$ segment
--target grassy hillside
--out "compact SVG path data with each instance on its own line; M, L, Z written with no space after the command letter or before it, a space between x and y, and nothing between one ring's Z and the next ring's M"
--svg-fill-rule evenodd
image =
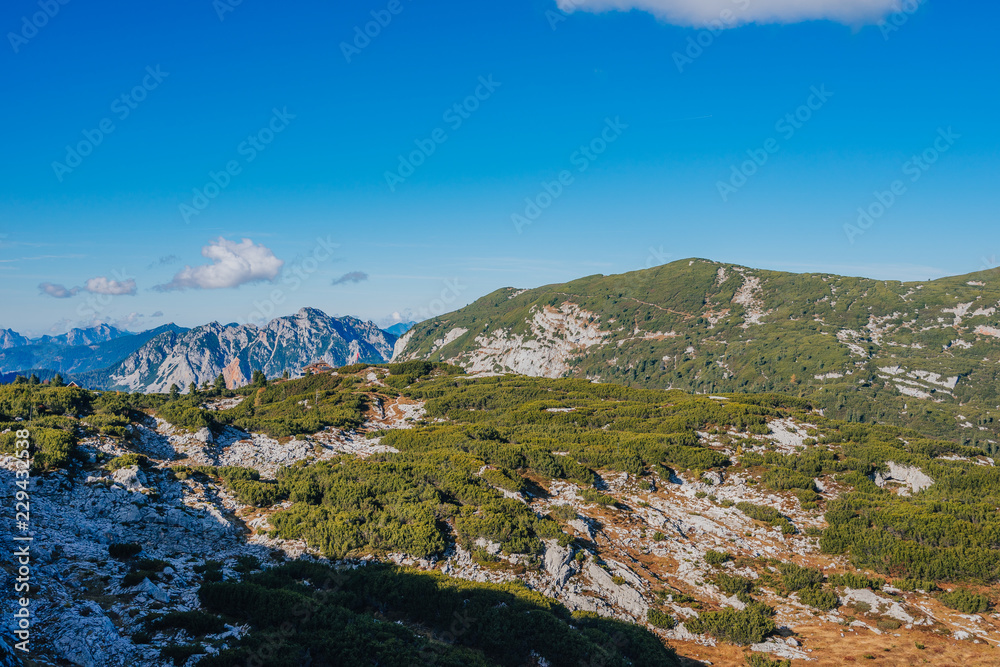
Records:
M596 276L526 291L500 290L461 310L416 325L400 358L450 361L476 370L587 378L645 388L674 388L702 393L737 392L776 392L809 397L832 416L855 422L893 422L995 451L1000 431L997 385L1000 368L1000 273L990 271L920 283L904 283L818 274L796 274L752 269L702 260L685 260L653 269L614 276ZM557 358L564 363L532 364L531 359Z
M1000 472L979 450L902 427L842 422L816 412L814 399L767 393L704 396L572 379L465 376L456 368L424 361L378 367L356 366L331 374L244 388L240 404L224 409L206 403L235 393L219 390L192 396L140 395L27 385L0 386L0 451L13 451L12 429L29 427L38 470L65 468L82 480L97 465L111 470L135 464L205 488L217 486L268 516L269 539L300 540L332 561L374 562L408 558L422 569L373 564L347 571L303 561L261 570L261 564L203 578L200 611L149 616L142 641L186 629L185 640L216 634L221 622L253 628L202 664L299 664L308 657L323 664L351 664L364 655L386 665L435 664L523 665L540 656L553 665L576 665L590 655L609 665L678 665L675 653L656 636L683 624L684 632L713 637L731 657L776 634L794 608L811 620L845 607L830 625L862 618L884 630L899 630L901 623L857 597L890 591L886 602L910 609L983 614L995 604L1000 576ZM134 454L89 463L75 453L76 443L99 433L127 448L140 444L132 426L150 412L183 429L222 431L232 426L271 434L279 447L333 427L380 443L381 448L364 456L341 454L316 462L300 460L267 479L253 469L149 460ZM642 617L632 624L577 612L516 582L538 581L555 549L565 554L574 582L606 577L609 595L642 594ZM481 571L515 576L506 583L474 584L437 571L460 548ZM407 429L378 426L380 410L402 403L423 406ZM948 628L934 619L905 629L923 643ZM703 528L709 517L737 526L737 532L716 534ZM597 534L580 532L584 505ZM166 647L166 653L203 650L196 644ZM465 610L471 620L457 632L452 626Z
M331 558L387 557L395 553L432 561L446 557L452 544L462 545L483 566L530 573L541 568L542 540L555 540L572 551L576 561L603 564L604 546L572 534L566 524L578 516L568 505L539 504L557 484L570 483L585 501L603 507L617 526L642 521L644 507L605 493L605 480L625 472L642 490L669 486L676 473L694 481L710 473L747 481L766 493L791 496L800 508L794 514L770 504L709 500L786 535L818 540L819 552L852 565L834 574L792 561L792 555L755 559L712 551L704 557L717 568L709 581L747 605L741 612L695 593L694 599L665 584L671 571L659 571L665 606L650 608L648 622L655 627L672 628L676 605L692 604L700 615L684 620L687 629L736 646L759 642L776 632L774 600L793 599L818 611L830 611L851 589L954 590L935 596L940 604L967 612L989 609L1000 570L995 554L1000 542L1000 471L977 456L978 450L899 427L851 424L818 415L809 400L773 394L706 397L675 391L644 390L578 380L514 377L468 378L446 367L411 362L375 372L379 381L362 386L368 405L405 397L425 404L426 416L411 429L372 433L395 450L362 458L346 457L283 469L273 482L265 506L287 498L293 505L271 516L275 537L301 539ZM228 620L250 621L258 630L213 665L237 664L277 630L265 612L275 600L306 592L291 571L203 592L205 605ZM372 605L380 598L365 574L349 587L361 586L365 593L350 593L348 609L330 609L331 619L360 612L409 625L418 598L443 595L444 578L422 579L411 571L375 572L373 578L411 577L424 593L407 599L412 584L393 583L406 593L390 605ZM584 619L550 607L554 617L532 650L563 665L545 646L570 644L575 654L589 650L582 637L560 628L568 622L579 630ZM872 482L895 465L922 472L932 478L932 486L910 496ZM775 447L767 439L778 423L803 423L808 435L792 454ZM500 657L497 638L476 636L472 641L484 664L525 664L524 655ZM294 651L344 651L344 639L333 633L320 647L314 634L296 635ZM627 648L622 655L637 664L669 664L669 655L636 658ZM525 646L523 621L507 619L517 646ZM298 396L297 381L276 386ZM492 543L500 549L499 559L480 546ZM718 566L735 559L738 575ZM523 601L504 603L531 614ZM827 529L815 530L813 522L826 517ZM333 632L325 624L310 631ZM240 483L225 482L238 494ZM878 622L893 628L891 617Z

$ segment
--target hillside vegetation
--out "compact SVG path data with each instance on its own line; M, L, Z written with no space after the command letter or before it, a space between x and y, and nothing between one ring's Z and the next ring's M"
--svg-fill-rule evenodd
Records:
M673 647L695 636L738 652L770 640L803 609L820 623L840 623L928 633L942 628L927 608L982 615L994 609L1000 577L1000 472L979 448L898 426L846 422L819 413L817 396L723 393L709 396L572 379L468 375L448 364L412 361L384 366L359 365L296 380L256 382L234 393L219 385L186 395L105 393L24 383L0 387L0 452L13 452L12 431L29 426L38 471L69 470L101 489L99 474L110 484L145 471L151 502L159 504L168 483L227 497L267 519L253 537L272 546L302 542L328 562L295 561L282 566L199 564L201 615L152 615L137 636L163 643L163 655L194 655L202 646L176 644L171 629L196 624L192 637L216 636L226 624L251 626L247 636L211 639L223 651L201 660L210 667L248 663L270 650L265 664L352 663L364 655L386 665L435 664L524 665L540 656L553 665L575 665L595 655L606 665L678 665ZM365 454L335 453L284 465L271 478L245 466L195 464L180 453L156 461L145 454L155 415L172 442L233 443L238 434L260 433L279 450L332 432L374 444ZM125 544L111 556L132 562L121 585L160 580L167 561L137 555L147 547ZM596 593L602 614L570 610L593 603L573 589L541 588L555 567ZM412 417L389 424L388 410L403 404L420 408ZM94 456L95 441L116 451L117 457ZM488 583L468 582L454 574L485 576Z
M699 393L774 392L807 397L831 416L859 423L892 422L996 452L1000 429L997 388L1000 369L1000 273L990 271L913 284L818 274L795 274L753 269L703 260L685 260L652 269L615 276L595 276L530 290L502 289L461 310L418 324L406 337L400 359L426 359L462 365L470 370L586 378L645 388L675 388Z

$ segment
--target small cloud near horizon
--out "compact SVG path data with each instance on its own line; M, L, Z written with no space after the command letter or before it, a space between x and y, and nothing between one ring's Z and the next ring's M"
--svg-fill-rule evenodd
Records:
M147 268L150 269L158 267L161 267L176 263L180 261L180 257L176 255L170 254L172 255L162 256L156 261L150 264Z
M124 295L133 296L137 293L137 286L134 279L118 280L110 279L104 276L97 276L86 281L84 286L69 288L61 284L45 282L39 284L40 293L59 299L70 298L82 292L103 295L120 296Z
M369 276L367 273L359 271L354 271L345 274L338 278L332 281L331 285L337 285L349 283L354 284L369 280Z
M94 294L118 296L123 295L135 295L137 291L136 280L130 279L119 281L100 276L87 280L83 290Z
M62 299L69 298L76 295L79 292L80 288L68 288L63 285L47 282L43 282L38 285L41 294L45 294L58 299Z
M785 24L816 20L829 20L852 26L876 24L904 8L901 0L556 0L557 7L564 12L584 11L593 13L637 10L647 12L670 24L685 27L714 27L731 28L752 23L765 24Z

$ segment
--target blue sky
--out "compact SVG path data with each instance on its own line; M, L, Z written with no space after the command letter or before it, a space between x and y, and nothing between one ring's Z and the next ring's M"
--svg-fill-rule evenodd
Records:
M36 334L103 320L139 330L172 321L187 326L213 321L259 321L307 306L389 323L393 313L421 319L465 304L501 286L531 287L598 273L620 273L694 255L766 268L915 280L974 271L1000 260L997 217L1000 132L996 123L1000 10L994 2L912 2L895 14L893 0L802 0L808 15L789 16L782 0L560 0L512 0L501 5L413 0L331 3L306 0L279 6L254 0L183 0L142 3L10 0L0 11L0 78L8 94L0 118L7 129L0 177L0 326ZM384 23L367 42L355 36L377 17Z

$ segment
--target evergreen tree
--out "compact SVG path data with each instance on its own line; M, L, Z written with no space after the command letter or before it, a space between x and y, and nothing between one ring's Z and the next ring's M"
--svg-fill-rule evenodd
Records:
M172 384L169 389L169 395L171 400L174 400L178 398L180 394L180 389L176 384Z
M56 373L50 382L50 386L55 387L61 387L65 386L65 382L60 373Z
M38 376L36 374L32 373L29 378L28 380L28 384L31 385L38 385L40 384L40 380Z

